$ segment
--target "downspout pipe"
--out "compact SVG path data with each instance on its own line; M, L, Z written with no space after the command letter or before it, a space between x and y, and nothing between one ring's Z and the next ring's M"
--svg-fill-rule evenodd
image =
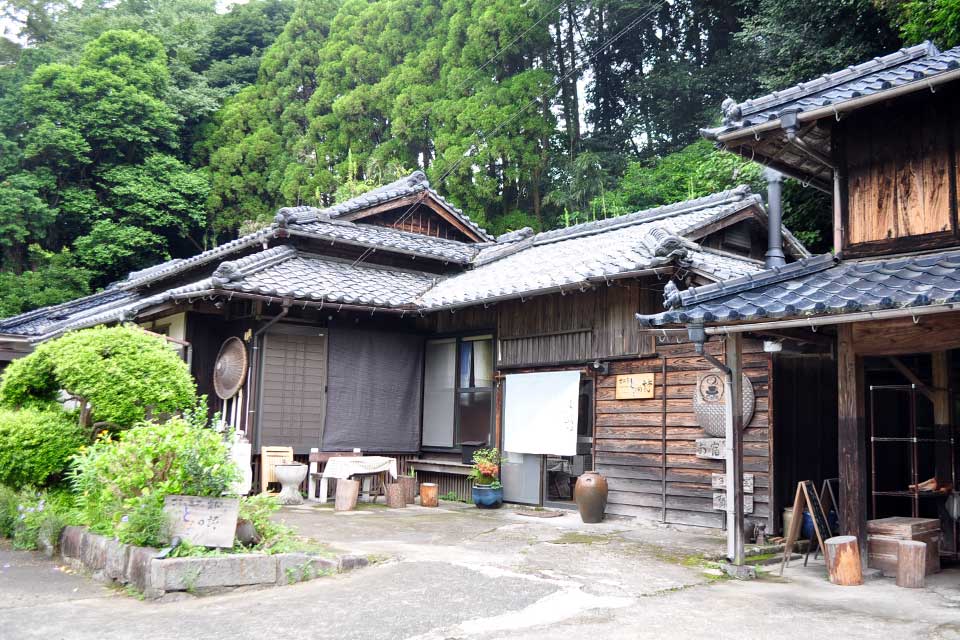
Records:
M783 210L782 203L782 191L783 175L774 169L766 168L763 173L767 183L768 247L765 256L765 267L770 268L784 266L786 262L783 250L782 217Z
M689 339L694 345L696 353L704 358L711 364L725 374L728 382L732 381L732 373L729 367L707 351L704 346L707 340L707 335L703 325L688 325L687 331Z

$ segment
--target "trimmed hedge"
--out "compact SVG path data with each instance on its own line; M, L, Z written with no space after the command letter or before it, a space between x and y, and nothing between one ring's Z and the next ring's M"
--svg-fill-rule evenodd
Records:
M76 454L87 440L87 434L77 425L74 417L60 408L45 410L34 409L10 410L0 409L0 483L17 490L25 486L42 487L65 470L71 457Z

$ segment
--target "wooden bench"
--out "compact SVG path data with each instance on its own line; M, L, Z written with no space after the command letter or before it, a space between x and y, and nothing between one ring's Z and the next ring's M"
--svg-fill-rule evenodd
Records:
M431 459L414 459L407 463L408 467L412 467L416 472L428 472L467 476L471 474L472 465L467 465L455 460Z

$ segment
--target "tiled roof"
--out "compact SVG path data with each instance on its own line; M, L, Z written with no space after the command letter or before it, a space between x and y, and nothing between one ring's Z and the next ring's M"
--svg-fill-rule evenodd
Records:
M705 251L681 236L746 208L760 206L760 198L742 187L703 198L635 213L622 217L587 223L515 240L516 249L498 243L481 251L475 268L443 280L424 295L420 302L424 308L449 307L523 295L583 287L589 283L673 265L675 261L692 266L702 273L719 278L762 270L762 265L752 261Z
M307 218L288 225L291 234L334 241L349 243L358 246L395 252L434 259L440 259L453 263L464 264L469 263L480 250L476 244L440 238L402 231L376 225L339 221L328 221Z
M918 82L925 82L942 74L960 69L960 46L940 53L929 41L860 64L849 67L765 96L738 103L728 99L723 106L723 122L720 127L701 130L704 135L711 138L778 119L785 112L793 111L799 113L830 107L838 107L843 103Z
M421 171L414 171L410 175L357 196L341 203L322 209L303 207L295 208L305 213L310 212L322 218L334 219L343 217L366 208L425 192L452 215L485 240L494 240L487 231L471 220L469 216L441 196L438 192L431 188L425 174ZM285 211L296 211L292 208Z
M117 289L64 305L13 318L0 324L16 334L33 319L47 318L46 336L95 324L133 318L143 310L161 303L201 296L265 296L305 302L428 311L537 294L580 289L593 283L658 269L681 268L718 281L762 272L761 262L705 248L684 237L735 214L752 209L758 216L763 214L761 199L742 187L705 197L604 220L537 234L527 229L505 234L493 242L474 244L433 238L382 227L334 220L312 208L282 209L275 226L188 259L171 262L134 274ZM281 236L302 236L430 257L464 265L467 270L446 277L307 253L292 246L275 246L221 262L210 276L148 296L141 286L216 261ZM793 255L808 255L802 245L788 235L788 247Z
M297 252L293 247L278 247L269 251L276 253L268 259L246 265L235 265L226 270L221 266L212 278L214 288L223 291L316 302L323 302L386 308L412 307L416 298L434 284L436 277L428 274L361 264L351 261Z
M68 322L96 313L100 310L124 305L135 297L132 293L116 289L108 290L80 298L61 304L42 308L0 320L0 334L18 335L30 337L39 337L49 334Z
M819 256L745 277L678 292L666 292L668 312L641 317L641 322L649 327L692 323L719 324L741 321L757 321L802 318L902 308L912 308L960 302L960 249L905 256L841 261L830 255Z

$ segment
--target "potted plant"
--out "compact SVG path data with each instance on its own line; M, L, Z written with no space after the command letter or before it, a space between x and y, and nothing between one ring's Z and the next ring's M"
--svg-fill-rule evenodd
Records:
M499 451L495 448L490 449L477 449L473 455L473 466L469 477L473 480L472 497L475 505L479 508L493 509L501 507L503 500L503 493L502 486L498 478L500 469L501 457Z

